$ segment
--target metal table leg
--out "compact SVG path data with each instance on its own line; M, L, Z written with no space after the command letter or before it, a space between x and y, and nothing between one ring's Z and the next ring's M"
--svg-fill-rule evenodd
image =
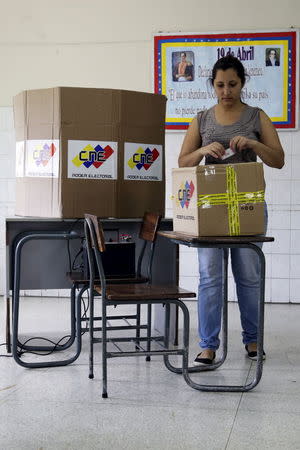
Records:
M221 359L209 366L190 367L186 367L186 373L184 377L188 385L195 389L203 391L222 392L245 392L254 388L259 382L262 376L263 364L263 348L264 326L264 310L265 288L265 259L264 254L260 247L252 243L248 243L246 244L237 244L223 245L224 253L224 265L223 272L224 276L223 281L223 295L224 299L223 314L223 350ZM225 360L227 355L228 327L227 309L228 299L228 251L224 250L231 247L250 248L256 252L259 258L261 271L260 276L260 291L258 317L258 326L257 343L258 347L257 352L258 357L256 367L256 371L254 379L250 383L243 385L206 385L194 382L190 377L189 373L214 370L222 365ZM166 366L170 371L181 374L184 371L178 367L174 367L169 361L169 357L165 354L164 361ZM216 248L220 248L220 244L210 244L209 247ZM206 244L201 246L204 247L209 246Z
M69 348L74 342L76 336L77 336L76 347L76 352L71 358L59 361L38 362L32 363L21 360L18 349L20 347L26 350L33 351L49 351L53 350L53 346L35 346L23 345L19 342L18 337L19 312L20 292L20 283L21 263L22 249L25 243L34 239L69 239L76 238L75 236L65 232L36 232L34 233L24 233L21 237L17 238L15 251L14 270L13 306L12 323L12 353L15 360L18 364L24 367L34 368L45 367L60 366L69 364L73 362L78 358L81 348L81 331L78 335L78 330L81 330L80 317L80 311L77 311L75 316L75 288L74 286L71 292L71 330L70 337L66 343L56 349L60 351ZM75 322L76 324L76 331L75 328Z

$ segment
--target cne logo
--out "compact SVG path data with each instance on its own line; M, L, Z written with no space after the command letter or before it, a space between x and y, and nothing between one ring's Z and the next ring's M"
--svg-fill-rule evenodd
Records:
M37 145L34 149L32 155L33 158L35 162L36 166L46 166L54 155L56 151L56 147L53 143L49 145L46 143L43 145Z
M141 147L139 147L135 153L133 155L127 162L128 166L132 169L136 168L140 171L143 167L147 171L159 156L159 152L155 147L152 151L148 146L145 150Z
M188 181L184 182L186 183L181 183L180 187L179 187L177 200L180 204L183 209L184 207L189 208L189 204L194 192L195 188L193 182L188 183Z
M108 145L103 148L99 144L95 147L89 144L83 148L76 157L72 159L73 164L77 167L84 166L88 169L92 164L95 168L99 168L115 151Z

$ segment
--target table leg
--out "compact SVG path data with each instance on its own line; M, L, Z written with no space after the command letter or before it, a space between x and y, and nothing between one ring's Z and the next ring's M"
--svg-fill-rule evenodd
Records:
M76 298L74 285L71 294L71 334L69 340L62 346L57 349L62 350L69 348L73 343L77 334L75 355L68 359L64 360L32 363L22 361L18 350L19 346L23 349L31 351L49 351L53 350L53 346L26 346L21 344L18 339L20 288L21 263L22 249L26 242L32 239L67 239L68 235L65 233L44 233L44 234L40 233L31 234L23 236L16 240L15 252L14 269L13 303L12 328L12 353L15 360L18 364L24 367L34 368L60 366L69 364L75 361L79 355L81 348L81 328L80 313L77 306L76 317L75 316L75 304ZM75 321L76 323L76 332L75 329Z
M265 288L265 258L261 248L254 244L250 243L246 244L239 244L223 246L224 252L224 268L223 272L224 276L224 289L223 294L224 298L223 319L223 351L222 358L215 363L209 366L187 367L184 377L188 385L197 390L216 392L245 392L254 388L259 382L262 376L263 364L263 348L264 326L264 310ZM228 338L227 327L227 313L228 265L228 252L224 250L231 247L250 248L256 252L259 258L261 271L260 274L260 291L258 317L258 332L257 336L258 354L255 377L250 383L242 385L206 385L194 382L190 377L189 373L213 370L222 365L227 355L227 342ZM183 373L183 369L175 367L169 362L168 356L164 356L164 361L166 366L170 371L181 374ZM218 248L218 245L211 244L209 247Z

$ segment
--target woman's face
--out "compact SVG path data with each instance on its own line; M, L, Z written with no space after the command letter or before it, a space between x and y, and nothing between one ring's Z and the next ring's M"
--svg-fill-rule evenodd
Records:
M222 70L218 70L213 84L219 103L225 106L231 106L236 103L240 102L241 92L242 88L242 84L241 80L237 74L235 70L231 68L224 71Z

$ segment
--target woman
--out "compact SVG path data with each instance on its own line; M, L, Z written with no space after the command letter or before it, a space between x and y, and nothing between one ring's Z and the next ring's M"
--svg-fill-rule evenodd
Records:
M228 56L218 60L213 67L211 81L218 99L218 104L206 111L200 112L192 121L184 139L178 162L180 167L186 167L197 166L205 157L205 164L219 164L249 162L256 161L257 156L268 166L281 169L284 164L284 153L277 132L268 116L261 109L244 104L241 99L241 92L246 80L245 70L241 62L233 56ZM221 325L222 303L222 266L223 260L222 249L198 249L199 269L200 277L198 301L199 332L201 352L196 357L193 365L208 365L213 363L218 348L220 343L219 336ZM260 274L259 261L256 253L248 249L231 249L232 272L235 280L241 318L243 341L249 358L257 360L257 341L258 305Z

